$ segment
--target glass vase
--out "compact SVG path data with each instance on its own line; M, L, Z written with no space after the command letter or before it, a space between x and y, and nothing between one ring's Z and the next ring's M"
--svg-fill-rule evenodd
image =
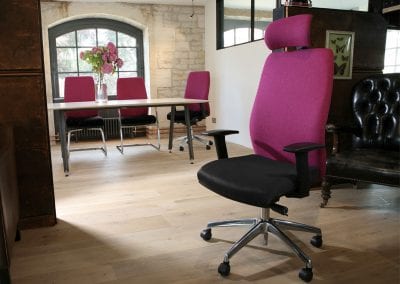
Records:
M97 103L106 103L108 100L107 89L107 85L104 83L100 83L96 84L96 89L95 98Z

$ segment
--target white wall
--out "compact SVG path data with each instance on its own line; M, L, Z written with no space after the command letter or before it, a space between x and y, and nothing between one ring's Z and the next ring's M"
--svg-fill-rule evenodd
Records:
M228 141L251 147L251 143L249 135L249 124L250 114L254 99L257 89L262 67L266 57L271 52L265 45L263 40L238 46L220 50L216 50L216 5L214 0L207 0L205 7L205 68L211 72L211 90L210 94L211 106L211 115L207 122L207 129L235 129L241 132L237 135L231 135L227 137ZM216 118L216 124L211 122L211 116Z

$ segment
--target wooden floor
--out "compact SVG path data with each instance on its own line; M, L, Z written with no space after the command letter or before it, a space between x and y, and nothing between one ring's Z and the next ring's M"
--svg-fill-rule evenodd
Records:
M213 230L213 239L208 243L199 238L199 233L210 220L256 217L259 209L230 201L218 196L199 185L196 176L197 171L202 164L215 158L214 149L207 151L201 146L195 146L195 164L189 164L187 152L167 152L165 140L160 153L150 147L135 147L126 149L125 155L121 155L115 148L115 142L108 141L109 153L107 158L99 151L75 152L71 154L71 174L68 178L63 175L59 146L52 148L55 193L58 224L54 227L22 231L22 240L13 247L11 271L13 283L43 284L48 283L190 283L302 283L297 274L304 265L289 249L276 238L271 237L268 247L264 247L262 237L257 238L231 259L231 274L226 279L218 275L217 268L228 248L245 232L245 228L221 228ZM325 243L320 250L309 245L310 234L294 232L291 236L314 261L314 283L400 283L400 192L398 188L386 188L379 186L355 190L348 186L335 189L328 208L320 209L320 190L313 190L309 199L282 199L280 203L289 207L289 219L321 227ZM230 144L232 156L249 153L248 149Z

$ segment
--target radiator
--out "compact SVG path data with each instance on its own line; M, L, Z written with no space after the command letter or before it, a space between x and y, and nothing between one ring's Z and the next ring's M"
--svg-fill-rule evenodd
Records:
M116 118L104 118L104 126L103 128L106 140L107 139L118 138L120 137L119 130L119 126L118 119ZM99 139L100 134L99 131L93 130L89 130L85 129L81 131L76 133L76 138L74 139L80 140L84 140ZM143 132L138 129L136 135L134 135L133 130L134 129L128 129L124 128L123 131L124 137L126 137L143 136ZM144 133L145 135L145 130Z

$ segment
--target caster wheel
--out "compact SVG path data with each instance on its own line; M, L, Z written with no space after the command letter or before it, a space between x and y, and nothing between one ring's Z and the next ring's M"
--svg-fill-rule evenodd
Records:
M208 143L208 145L212 146L213 145L213 141L210 140Z
M306 282L310 282L312 280L313 276L312 268L302 268L299 273L299 278Z
M228 276L230 272L230 266L229 262L223 262L219 265L218 269L218 273L219 272L221 276Z
M179 151L184 151L184 147L182 146L180 146L179 149Z
M211 229L209 228L207 229L205 229L201 231L200 235L202 239L206 241L210 240L212 236Z
M311 244L315 247L319 248L321 247L323 243L322 236L319 236L317 235L313 237L312 238L310 241Z
M212 148L208 145L206 145L206 150L210 150Z

